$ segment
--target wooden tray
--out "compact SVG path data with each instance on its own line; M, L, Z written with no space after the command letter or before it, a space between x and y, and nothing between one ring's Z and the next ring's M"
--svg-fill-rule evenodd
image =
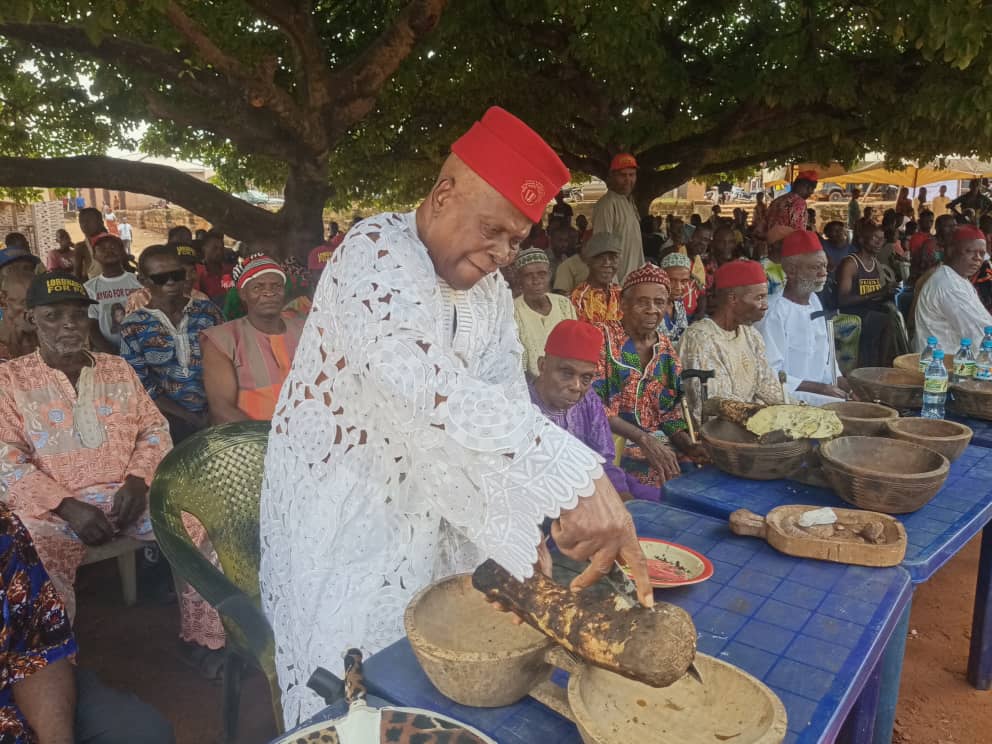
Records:
M736 534L764 538L776 549L789 555L840 563L876 567L896 566L902 562L908 544L904 526L897 520L885 514L861 510L834 508L838 520L836 524L844 527L846 532L856 532L869 523L881 524L884 542L879 544L840 537L818 537L797 526L796 522L802 514L819 507L799 505L788 505L775 508L764 517L742 508L730 514L730 528ZM808 528L814 531L827 531L823 528Z

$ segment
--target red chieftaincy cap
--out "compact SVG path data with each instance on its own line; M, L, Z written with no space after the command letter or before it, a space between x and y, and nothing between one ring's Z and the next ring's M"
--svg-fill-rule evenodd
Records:
M805 171L800 171L795 175L795 180L807 180L813 182L818 182L818 175L817 171L813 170L803 170Z
M549 145L525 123L502 108L492 106L480 120L473 125L469 131L453 143L451 149L464 163L508 200L534 223L543 217L547 204L570 179L569 171Z
M767 283L767 277L761 264L755 261L747 260L735 260L724 264L717 269L714 277L716 289L725 289L746 286L758 285Z
M953 242L962 242L976 240L986 240L986 236L977 226L966 224L957 227L954 232L952 238Z
M545 355L597 363L603 350L604 337L602 331L597 327L585 322L576 320L562 320L554 327L548 336L545 347Z
M818 236L815 232L810 231L796 230L785 237L782 241L782 258L809 253L815 253L823 250L822 245Z

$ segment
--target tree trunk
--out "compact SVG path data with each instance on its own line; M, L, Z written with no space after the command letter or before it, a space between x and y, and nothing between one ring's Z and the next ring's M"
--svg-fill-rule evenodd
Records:
M307 255L311 249L320 244L324 238L323 209L332 191L327 181L326 161L296 166L291 166L284 192L285 203L279 215L283 231L280 242L283 253L287 256L292 255L302 260L305 265Z
M643 168L638 174L638 178L633 195L640 217L648 214L653 201L668 191L681 185L685 180L675 170L663 171L649 171Z

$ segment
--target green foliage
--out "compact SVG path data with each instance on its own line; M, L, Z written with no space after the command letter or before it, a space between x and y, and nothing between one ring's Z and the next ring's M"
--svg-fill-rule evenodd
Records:
M336 207L409 205L428 188L453 139L467 129L489 105L499 104L519 115L549 139L577 175L602 175L613 152L630 149L641 159L644 187L658 192L698 174L733 173L765 161L854 159L868 150L881 150L896 158L928 158L941 154L992 156L992 40L984 33L992 21L992 5L976 0L778 0L622 0L610 4L585 0L459 0L449 3L438 29L400 66L369 115L334 143L327 171ZM38 157L99 153L117 147L206 162L217 170L216 182L228 189L278 189L288 178L287 152L300 146L292 131L251 111L245 93L165 17L170 0L7 0L0 5L0 154ZM269 69L272 83L299 104L306 72L287 35L246 0L175 1L223 53L245 70ZM357 58L406 4L401 0L313 0L313 17L326 67L335 70ZM64 40L81 36L98 44L127 41L164 57L127 50L111 60L86 53ZM3 31L3 23L67 25L62 37L33 42ZM174 57L182 63L174 70L162 61Z

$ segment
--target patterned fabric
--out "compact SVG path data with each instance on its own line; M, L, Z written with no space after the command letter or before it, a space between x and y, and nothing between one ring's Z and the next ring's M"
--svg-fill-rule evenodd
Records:
M661 329L675 347L682 335L688 327L689 323L684 301L680 299L676 299L672 301L672 308L671 312L665 315Z
M620 320L622 316L620 305L621 287L615 283L605 290L592 287L588 282L583 282L571 293L571 301L575 308L577 319L591 323L600 323Z
M604 403L608 416L616 416L663 440L678 432L688 430L678 401L681 389L681 364L670 339L660 333L651 358L643 368L634 342L628 335L619 321L599 324L604 333L605 343L593 388ZM660 487L663 482L662 475L650 467L642 450L637 444L628 441L620 466L643 484Z
M544 416L561 428L567 431L605 459L603 466L605 473L618 493L631 493L634 498L655 501L660 501L660 488L646 486L627 474L613 462L616 456L615 445L608 418L602 402L594 389L590 388L582 399L575 405L565 411L554 409L547 406L532 385L529 385L531 400Z
M51 512L66 498L77 498L109 512L114 494L129 475L150 483L159 462L172 446L166 421L142 389L132 369L118 357L95 353L90 384L77 391L63 374L47 366L37 352L0 366L0 490L5 491L3 502L21 518L31 533L39 554L72 614L75 571L87 550L64 521ZM146 511L125 533L139 539L153 539ZM84 433L89 417L96 433ZM84 444L93 437L93 447Z
M134 369L149 395L154 399L164 395L190 412L199 413L206 409L206 399L202 379L202 355L199 336L202 331L224 322L218 308L209 301L191 300L184 309L180 327L176 329L165 314L158 310L141 309L126 318L121 327L121 355Z
M3 619L0 643L3 665L0 669L0 740L5 744L34 744L37 740L16 705L13 695L13 685L40 670L63 659L73 659L77 651L68 615L35 550L27 531L6 507L0 506L0 604L3 608Z
M128 296L125 311L125 317L140 309L147 307L151 299L149 290L143 287ZM190 292L189 298L195 300L209 300L206 294L194 288Z
M773 200L768 208L766 224L766 232L771 232L772 228L779 226L789 227L795 230L805 230L807 218L807 201L795 193L790 192Z
M513 263L513 267L514 271L518 271L525 266L534 263L540 263L551 264L547 254L544 250L537 248L530 248L521 252Z
M545 343L549 334L560 321L567 319L577 320L575 310L568 298L548 293L548 298L551 303L551 309L548 315L543 315L535 311L527 305L522 295L514 299L514 315L522 348L522 362L525 372L535 378L539 373L537 360L544 356Z
M326 706L305 684L316 665L334 669L350 644L372 653L404 636L402 615L413 594L440 577L472 569L487 555L521 578L532 574L543 520L575 505L603 473L600 456L543 417L530 402L522 367L510 291L497 273L485 276L468 290L456 290L437 276L412 213L371 216L354 226L323 272L293 365L273 417L260 508L262 603L275 635L276 661L287 727Z
M647 263L628 274L623 283L622 289L625 290L635 285L646 283L655 283L670 288L671 283L667 273L661 268L651 263Z
M257 330L246 317L204 330L202 339L212 344L233 363L238 385L237 406L244 414L254 420L268 420L272 418L281 387L290 369L304 324L302 319L285 320L286 332L279 335L267 335Z
M708 383L709 398L719 397L737 401L776 404L784 402L781 386L769 365L763 340L759 332L751 326L742 325L735 331L724 330L710 318L704 318L692 324L683 335L678 354L687 369L715 370L715 375ZM700 385L697 379L685 384L686 397L694 420L699 423L701 411Z

